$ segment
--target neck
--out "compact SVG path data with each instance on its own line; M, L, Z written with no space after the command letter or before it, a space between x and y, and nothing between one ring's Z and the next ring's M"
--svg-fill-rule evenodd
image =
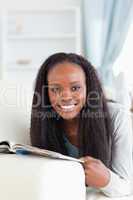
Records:
M77 146L78 146L78 141L77 137L78 131L78 124L79 122L77 118L69 121L65 120L63 122L63 130L64 128L66 135L67 133L68 140L73 144Z

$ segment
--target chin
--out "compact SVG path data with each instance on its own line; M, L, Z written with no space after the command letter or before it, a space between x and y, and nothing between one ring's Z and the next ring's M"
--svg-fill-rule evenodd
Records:
M69 120L67 121L75 119L78 117L78 114L73 115L75 114L60 114L60 116L65 120Z

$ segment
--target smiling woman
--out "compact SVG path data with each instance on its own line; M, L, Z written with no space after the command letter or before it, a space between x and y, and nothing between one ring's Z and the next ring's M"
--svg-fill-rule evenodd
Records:
M95 69L84 57L71 53L70 54L64 53L56 53L48 58L42 65L37 76L32 108L31 125L31 130L30 132L32 145L54 151L74 157L81 157L84 161L83 167L84 167L86 185L100 190L109 196L123 196L131 193L130 182L133 167L132 164L132 146L131 142L132 138L132 133L129 114L123 111L113 103L111 103L106 99L100 82ZM41 115L36 114L41 112Z
M67 62L63 62L63 63L58 64L53 68L49 71L48 78L48 89L50 101L52 106L56 111L63 119L67 119L69 120L74 118L77 117L86 101L86 91L85 76L84 72L81 67L75 64Z

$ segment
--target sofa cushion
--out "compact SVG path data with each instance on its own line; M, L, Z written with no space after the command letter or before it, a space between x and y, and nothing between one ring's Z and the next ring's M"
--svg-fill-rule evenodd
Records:
M85 200L85 182L84 171L82 165L76 162L61 160L32 156L12 155L7 155L3 154L5 155L0 155L0 164L1 168L0 173L0 188L3 188L0 192L0 199L3 200Z
M31 109L32 95L32 89L25 86L21 84L5 81L0 81L0 141L4 140L8 140L21 143L30 144L29 135Z

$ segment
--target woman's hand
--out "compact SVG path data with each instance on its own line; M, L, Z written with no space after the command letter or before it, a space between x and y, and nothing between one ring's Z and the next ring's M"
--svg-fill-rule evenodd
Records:
M89 186L97 188L103 187L107 185L110 179L110 173L107 167L99 160L89 156L86 156L81 158L84 162L83 165L85 173L85 177L86 185Z

